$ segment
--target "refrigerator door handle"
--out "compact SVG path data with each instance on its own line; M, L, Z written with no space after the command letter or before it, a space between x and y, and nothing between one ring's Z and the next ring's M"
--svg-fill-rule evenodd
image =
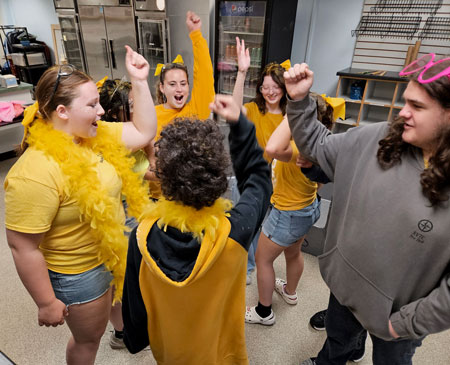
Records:
M116 58L115 59L114 47L114 43L113 45L114 40L109 40L110 46L110 51L112 66L113 69L117 69Z
M105 38L101 38L101 39L103 42L103 52L105 63L105 68L109 68L108 58L107 53L108 52L107 49L107 40Z

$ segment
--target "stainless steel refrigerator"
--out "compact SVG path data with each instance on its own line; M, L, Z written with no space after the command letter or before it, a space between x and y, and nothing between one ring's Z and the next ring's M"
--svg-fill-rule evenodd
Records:
M110 78L121 78L127 74L125 66L125 55L126 51L124 46L128 45L136 51L136 36L133 10L131 4L131 0L78 0L78 10L81 28L82 38L85 52L87 71L94 80L98 80L106 76Z
M152 96L156 101L156 85L160 76L153 76L158 64L164 64L171 61L170 52L169 29L165 9L165 2L160 0L135 0L135 14L137 23L138 39L138 47L139 53L143 55L149 63L150 69L148 80Z
M76 12L75 4L74 0L54 0L54 4L57 16L60 24L63 47L65 53L65 57L69 63L73 65L80 70L87 71L86 69L80 31L79 22Z
M215 85L218 93L232 94L237 73L236 36L245 40L246 47L250 49L251 63L245 82L244 91L244 102L251 100L255 95L257 81L262 70L267 63L274 61L281 63L291 57L291 52L297 5L297 0L285 0L281 1L271 0L237 1L216 0L216 22L215 47Z

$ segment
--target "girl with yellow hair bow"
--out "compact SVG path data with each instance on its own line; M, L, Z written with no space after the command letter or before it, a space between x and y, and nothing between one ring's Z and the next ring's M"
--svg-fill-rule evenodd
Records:
M134 90L134 122L109 124L99 120L105 112L99 103L97 87L89 76L69 65L51 68L44 73L36 88L36 103L26 111L24 120L25 134L22 146L23 153L5 178L5 222L7 238L19 276L38 307L38 325L53 326L61 325L66 321L72 334L67 346L66 359L68 363L93 364L100 341L109 320L114 287L114 303L121 300L126 261L127 241L124 235L124 214L120 199L122 193L127 197L131 214L138 217L148 204L148 193L139 176L131 171L133 161L128 156L130 152L148 144L156 134L156 115L147 82L149 67L144 58L127 46L126 65Z
M190 101L188 101L190 89L187 68L184 64L181 56L177 57L173 63L166 64L159 67L159 80L156 85L158 102L160 104L155 107L156 111L158 124L156 141L159 137L160 133L163 128L177 118L184 117L194 117L201 120L209 118L210 113L209 104L213 101L215 96L214 85L213 69L207 42L201 32L201 27L202 23L198 15L193 12L188 11L186 15L186 23L192 45L194 59L193 74L193 84ZM161 190L159 182L155 181L150 183L151 197L157 200L161 195ZM151 165L154 165L154 156L151 156Z
M317 184L309 180L296 165L296 160L299 153L291 138L289 128L279 129L288 120L282 121L285 116L287 99L283 73L291 67L289 59L281 64L271 63L265 67L258 82L255 99L243 107L249 118L255 124L257 137L266 158L272 164L272 175L273 191L271 202L273 206L261 228L261 233L254 239L257 244L256 261L259 300L257 306L247 307L245 315L246 322L267 325L275 324L275 314L272 309L272 295L275 290L290 306L298 303L296 289L303 271L303 259L300 248L305 235L320 215L319 204L317 197ZM239 69L233 96L242 103L242 91L245 74L250 63L250 58L244 42L237 39L238 63ZM286 279L276 278L272 262L284 252L286 262ZM249 254L249 267L251 257Z

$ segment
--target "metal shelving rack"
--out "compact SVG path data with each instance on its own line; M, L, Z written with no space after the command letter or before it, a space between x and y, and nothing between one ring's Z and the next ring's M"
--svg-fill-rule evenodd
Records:
M426 13L432 15L436 14L437 10L442 7L443 0L378 0L375 6L371 7L371 12L376 14L383 13L417 13L421 14Z
M450 18L438 17L429 17L426 22L422 30L417 37L420 39L427 39L446 40L450 40Z
M383 38L385 37L413 39L414 34L418 31L421 20L421 16L372 16L362 16L360 21L356 29L352 31L352 36L371 36Z

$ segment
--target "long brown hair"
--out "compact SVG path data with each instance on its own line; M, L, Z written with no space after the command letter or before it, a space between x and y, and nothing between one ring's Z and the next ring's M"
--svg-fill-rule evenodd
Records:
M256 95L253 101L257 104L259 111L263 114L267 113L266 102L260 90L261 87L264 81L265 76L271 76L274 82L282 89L283 95L280 101L280 108L284 116L286 112L286 106L287 102L285 82L283 76L285 69L277 63L273 62L266 65L259 78L256 89Z
M423 193L428 199L433 207L449 199L448 190L450 183L450 125L448 126L443 126L437 137L435 144L435 148L429 161L429 167L422 172L420 181ZM402 136L404 129L404 119L398 116L390 125L388 133L385 138L379 141L379 148L377 154L378 162L383 169L388 169L401 162L402 154L414 147L408 143L403 141ZM445 110L450 110L450 79L444 76L430 83L422 84L417 81L419 73L412 75L409 82L414 82L425 90L428 95L439 103ZM446 65L442 65L443 70Z

